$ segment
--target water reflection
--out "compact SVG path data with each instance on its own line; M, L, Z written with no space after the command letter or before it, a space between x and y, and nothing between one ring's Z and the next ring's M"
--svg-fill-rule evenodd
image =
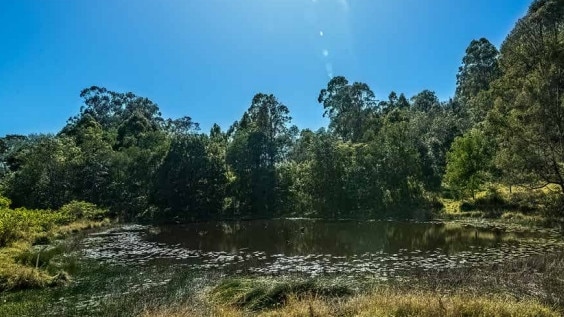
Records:
M269 254L283 254L289 256L316 254L329 254L337 256L345 256L382 251L388 253L393 253L402 250L433 250L440 249L448 253L460 252L475 247L493 247L504 241L515 238L513 234L507 234L500 231L495 232L489 229L465 227L455 224L377 221L369 222L334 222L303 220L264 220L227 223L223 222L214 222L162 227L155 233L147 237L148 241L177 245L193 250L220 251L232 253L247 249L265 252Z
M412 269L430 270L479 265L486 263L502 263L509 260L562 249L562 241L546 233L532 232L506 232L498 228L480 228L456 223L375 221L371 222L344 221L338 222L303 220L269 220L271 221L214 222L159 227L143 226L122 226L92 234L82 242L85 257L119 265L146 266L175 265L194 270L219 270L228 274L239 273L277 274L298 273L311 275L328 274L367 275L383 278L398 276Z

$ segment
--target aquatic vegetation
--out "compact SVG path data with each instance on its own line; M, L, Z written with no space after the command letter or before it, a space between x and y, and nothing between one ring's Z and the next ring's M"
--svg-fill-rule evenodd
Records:
M158 257L152 261L127 262L128 255L122 254L114 261L106 262L86 257L79 258L77 271L68 285L60 288L31 290L0 294L0 299L6 301L0 307L0 316L35 316L38 310L49 316L251 316L262 314L266 316L310 316L307 309L311 303L315 316L354 316L370 309L368 304L373 296L383 296L382 301L388 298L391 306L395 297L403 307L429 301L434 308L440 298L445 306L449 303L454 307L463 302L488 305L497 308L511 316L531 316L515 314L515 310L507 310L510 306L518 308L532 307L522 312L533 312L540 316L548 309L548 316L559 316L547 308L557 309L559 313L564 312L564 294L560 291L564 286L564 256L561 248L550 251L515 250L515 256L497 261L483 260L478 256L465 255L475 260L475 265L458 264L451 267L438 262L434 268L428 269L414 267L400 275L391 275L386 280L354 271L350 274L330 274L311 278L306 274L300 273L271 276L260 273L236 273L227 267L210 268L176 260L172 261ZM400 254L392 255L395 263L410 262ZM103 229L106 234L119 234L119 228ZM412 296L414 302L400 303L400 299L405 296ZM489 310L476 310L489 316ZM142 231L139 226L132 226L132 230ZM351 257L349 261L355 261L360 257ZM452 316L457 316L455 309Z
M478 267L486 263L503 263L511 260L535 256L539 253L550 253L563 248L557 232L545 229L534 229L523 227L507 227L485 223L468 222L446 223L372 222L359 225L355 222L326 223L307 220L274 220L239 223L241 231L224 233L226 224L222 222L201 223L188 226L162 226L157 229L150 226L132 225L118 226L89 235L81 243L82 254L86 258L113 265L134 266L150 265L154 263L167 263L171 265L182 265L197 272L217 270L229 274L251 274L275 276L287 274L300 274L308 276L318 276L339 274L352 277L359 276L375 279L385 279L403 276L414 270L445 270L451 268ZM355 232L350 236L344 232ZM200 236L203 231L209 232Z

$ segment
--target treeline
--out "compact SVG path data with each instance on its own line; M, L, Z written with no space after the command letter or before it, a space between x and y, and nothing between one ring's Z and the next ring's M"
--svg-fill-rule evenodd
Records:
M118 93L97 86L82 90L83 105L78 115L70 119L57 135L8 135L0 140L1 191L17 206L33 208L57 208L73 200L88 201L108 208L124 219L179 221L218 218L253 218L291 215L335 218L409 216L428 207L429 197L448 191L457 196L471 196L487 182L536 187L554 183L564 189L564 0L536 0L504 41L500 51L486 39L471 41L457 76L457 89L453 99L441 102L431 90L425 90L409 99L392 91L386 100L377 100L367 83L349 82L345 77L334 77L320 92L318 100L330 122L328 127L315 131L292 126L289 108L272 95L259 93L253 98L247 111L225 131L215 124L208 133L202 133L192 118L164 119L153 101L130 93Z

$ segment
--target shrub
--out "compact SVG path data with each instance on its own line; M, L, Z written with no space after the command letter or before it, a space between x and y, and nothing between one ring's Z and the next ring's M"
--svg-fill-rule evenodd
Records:
M15 241L22 239L28 239L33 238L36 233L48 231L58 224L62 224L68 222L63 214L47 210L36 210L23 208L11 209L4 208L0 210L0 247L5 246Z
M4 247L10 243L19 239L24 238L31 224L26 222L26 216L22 213L15 210L5 209L0 209L0 247Z
M0 209L8 209L11 203L11 200L5 197L1 196L0 197Z
M86 202L80 201L73 201L61 207L59 211L67 221L72 222L80 219L93 220L101 220L107 215L108 211L104 209L99 208L94 204Z

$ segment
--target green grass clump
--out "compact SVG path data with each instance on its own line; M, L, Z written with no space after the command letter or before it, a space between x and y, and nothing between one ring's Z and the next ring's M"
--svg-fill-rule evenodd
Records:
M282 280L276 280L264 278L258 279L252 279L237 278L225 280L211 290L210 296L213 302L225 304L236 307L255 311L267 308L278 307L282 306L292 297L341 297L354 294L352 289L346 285L323 283L322 281L313 279L295 280L286 279Z
M14 242L23 240L32 242L49 241L46 234L51 233L57 233L58 229L78 222L101 221L107 214L106 210L98 208L92 204L84 202L72 202L65 205L58 211L44 210L38 210L22 208L12 209L0 206L0 247L5 247ZM0 201L5 198L0 197Z
M0 263L0 291L10 291L24 289L42 288L51 285L54 278L44 271L31 267L9 263Z

